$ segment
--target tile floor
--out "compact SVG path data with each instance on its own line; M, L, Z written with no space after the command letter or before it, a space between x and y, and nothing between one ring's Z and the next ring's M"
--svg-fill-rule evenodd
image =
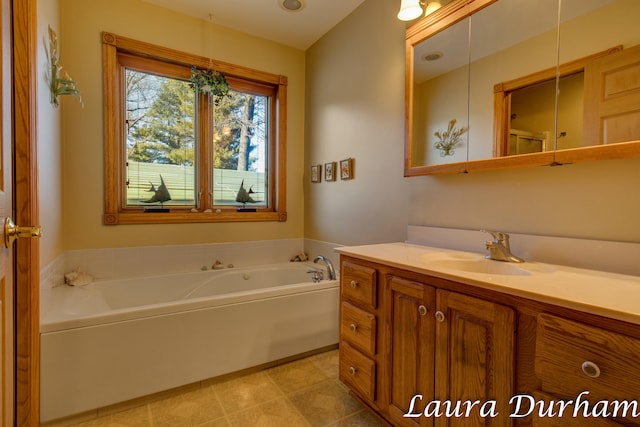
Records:
M371 427L384 426L374 416L349 394L348 390L338 379L338 350L332 350L261 371L221 381L213 381L197 389L188 391L95 419L72 425L76 427L128 427L165 426L176 427L187 426L216 427L220 426L267 427L329 426L334 427L362 426Z

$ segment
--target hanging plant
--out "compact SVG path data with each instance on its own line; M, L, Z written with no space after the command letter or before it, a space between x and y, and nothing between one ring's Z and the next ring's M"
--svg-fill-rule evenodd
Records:
M215 96L217 97L226 96L229 90L229 86L224 75L216 70L206 69L199 69L195 66L191 67L190 87L197 93L201 93Z
M76 84L65 71L64 77L61 77L62 67L60 60L58 49L58 40L55 31L49 26L48 28L49 42L48 50L45 43L45 52L49 68L47 74L50 91L50 101L55 107L59 107L59 102L58 97L64 95L72 95L76 97L80 103L84 106L82 100L79 89L78 90Z
M455 128L456 120L455 118L449 121L448 129L445 131L437 131L433 134L438 138L438 141L434 143L434 147L440 151L440 157L452 156L455 152L454 148L460 143L460 138L468 129L468 127L462 127L458 129Z

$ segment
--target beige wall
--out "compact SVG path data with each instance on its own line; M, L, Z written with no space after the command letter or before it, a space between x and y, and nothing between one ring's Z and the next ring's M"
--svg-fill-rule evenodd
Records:
M302 165L304 153L303 139L304 117L304 52L214 25L206 21L185 16L135 0L60 0L61 35L63 63L81 89L85 104L84 109L74 102L67 102L64 106L62 118L62 130L64 241L65 250L90 248L260 240L280 238L299 238L303 236ZM256 69L287 76L289 80L288 94L287 201L288 221L282 222L152 225L134 225L104 226L102 221L103 209L103 160L101 38L101 31L105 31L171 48L181 50Z
M386 0L367 0L351 15L307 51L305 169L314 163L336 160L348 156L356 158L356 177L354 181L314 184L306 182L305 237L345 244L371 243L406 239L406 224L415 224L473 229L484 228L523 233L640 242L637 213L640 209L640 159L604 161L554 167L541 167L457 175L403 178L404 27L396 20L397 3Z
M404 24L395 19L398 3L387 0L368 0L307 51L305 154L305 237L332 242L347 244L392 241L402 239L405 233L410 202L407 181L402 178L403 152L404 51ZM344 159L350 157L355 158L355 180L315 183L309 183L310 165Z
M61 147L61 107L56 108L50 103L48 83L45 77L48 66L46 59L44 47L46 41L48 49L48 27L51 26L59 35L60 29L58 0L39 0L38 5L38 41L37 82L38 158L39 203L40 209L40 223L43 227L45 237L40 240L40 261L43 266L47 264L63 253L62 215L62 170ZM76 101L69 99L61 99L62 104Z

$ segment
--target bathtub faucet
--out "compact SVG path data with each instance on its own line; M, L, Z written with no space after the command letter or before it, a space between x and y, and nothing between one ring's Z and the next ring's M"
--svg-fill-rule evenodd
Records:
M331 261L327 257L320 255L316 257L315 256L314 263L316 263L321 260L322 261L326 264L327 271L328 275L328 280L336 280L336 275L335 270Z

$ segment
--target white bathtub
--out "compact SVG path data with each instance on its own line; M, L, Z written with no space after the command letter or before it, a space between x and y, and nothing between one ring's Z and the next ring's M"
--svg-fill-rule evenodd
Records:
M59 286L41 291L41 418L43 422L98 408L328 346L338 343L339 299L339 284L337 280L312 283L307 272L310 268L323 269L319 264L286 263L273 265L98 282L82 287Z

